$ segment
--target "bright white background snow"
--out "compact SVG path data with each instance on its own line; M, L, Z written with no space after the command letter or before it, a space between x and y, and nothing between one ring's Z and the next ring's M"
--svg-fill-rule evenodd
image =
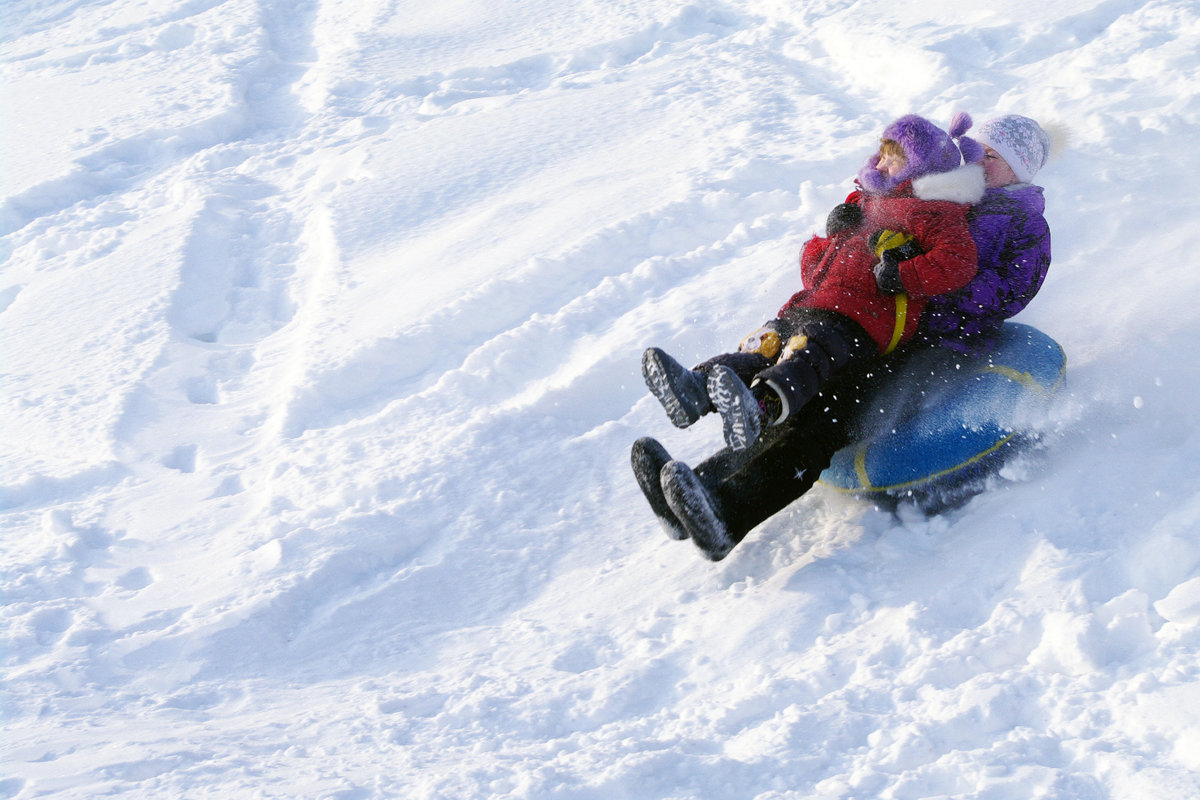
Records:
M794 800L801 798L1188 799L1200 796L1200 382L1200 8L1191 0L946 3L929 0L443 0L6 0L3 12L2 255L4 797ZM690 361L730 348L798 287L797 250L841 198L888 120L913 111L945 124L960 108L980 119L1010 110L1071 127L1072 145L1044 171L1056 258L1042 294L1020 319L1052 334L1069 353L1069 383L1050 411L1051 449L960 510L935 518L887 513L819 488L763 526L720 565L661 535L628 471L628 445L648 433L694 463L720 443L714 421L677 432L640 383L639 353L654 343Z

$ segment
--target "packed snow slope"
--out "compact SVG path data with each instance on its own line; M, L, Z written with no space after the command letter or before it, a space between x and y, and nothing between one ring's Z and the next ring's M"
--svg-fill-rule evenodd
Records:
M186 0L7 0L0 29L3 93L2 273L4 729L0 796L12 798L404 798L408 800L797 800L801 798L1172 799L1200 797L1200 211L1200 7L1192 0L1017 0L977 6L921 0L542 0ZM764 525L719 565L661 534L628 472L629 444L649 433L693 464L720 444L715 420L679 432L643 389L638 357L651 344L693 361L730 348L799 287L795 259L893 118L914 111L946 124L957 109L981 119L1010 111L1069 126L1072 142L1043 172L1056 257L1043 293L1019 319L1053 335L1070 356L1066 387L1038 419L1050 445L961 509L934 518L873 508L820 487Z

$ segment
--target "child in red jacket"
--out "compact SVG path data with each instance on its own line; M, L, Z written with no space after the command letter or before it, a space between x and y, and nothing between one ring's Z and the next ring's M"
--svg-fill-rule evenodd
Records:
M961 153L955 142L972 124L967 114L957 114L948 133L915 114L903 117L885 128L880 147L858 174L858 188L828 216L826 236L810 239L800 256L804 287L781 308L778 317L742 341L737 352L718 356L689 371L657 347L643 354L643 377L676 426L685 428L710 411L719 412L730 458L753 446L764 429L786 429L790 418L840 375L865 371L914 335L927 298L965 286L975 273L976 251L966 220L967 204L983 196L983 171L977 164L960 168ZM684 463L663 463L660 476L639 470L639 482L652 505L663 521L684 526L670 531L679 538L693 537L710 558L722 558L747 531L725 523L719 502Z

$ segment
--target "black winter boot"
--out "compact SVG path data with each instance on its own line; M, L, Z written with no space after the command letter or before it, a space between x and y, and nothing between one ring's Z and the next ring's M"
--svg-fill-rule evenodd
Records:
M710 369L708 380L708 394L714 407L722 417L724 438L727 446L734 451L745 450L757 440L764 426L773 422L775 417L751 388L746 385L730 368L718 365ZM774 394L772 390L764 387L762 391Z
M644 437L637 440L632 447L631 458L632 467L638 484L666 534L673 540L683 540L688 538L688 532L669 506L663 493L661 482L662 467L672 459L662 445L653 438Z
M642 360L643 377L649 390L663 406L675 427L685 428L695 423L700 416L713 410L707 393L704 374L686 368L659 348L651 347L644 352Z
M718 561L724 558L737 543L729 534L722 518L717 500L706 488L694 471L681 461L670 461L661 470L661 481L662 489L668 505L690 534L695 543L709 560Z

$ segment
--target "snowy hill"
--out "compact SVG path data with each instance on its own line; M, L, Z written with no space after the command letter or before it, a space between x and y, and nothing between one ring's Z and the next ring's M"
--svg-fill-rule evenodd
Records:
M1200 217L1192 187L1200 168L1200 8L1190 0L969 4L864 0L590 3L197 0L175 3L10 0L0 26L3 91L1 320L4 721L0 797L760 800L922 798L1183 800L1200 796ZM1057 338L1070 357L1067 385L1048 414L1053 446L961 509L935 518L889 513L818 488L762 527L720 565L661 535L628 470L629 444L648 433L693 463L720 443L717 423L675 431L640 382L639 353L652 343L692 361L732 347L797 289L796 252L843 196L886 122L913 111L946 125L954 111L1025 114L1070 127L1072 145L1042 172L1056 256L1043 292L1020 318Z

